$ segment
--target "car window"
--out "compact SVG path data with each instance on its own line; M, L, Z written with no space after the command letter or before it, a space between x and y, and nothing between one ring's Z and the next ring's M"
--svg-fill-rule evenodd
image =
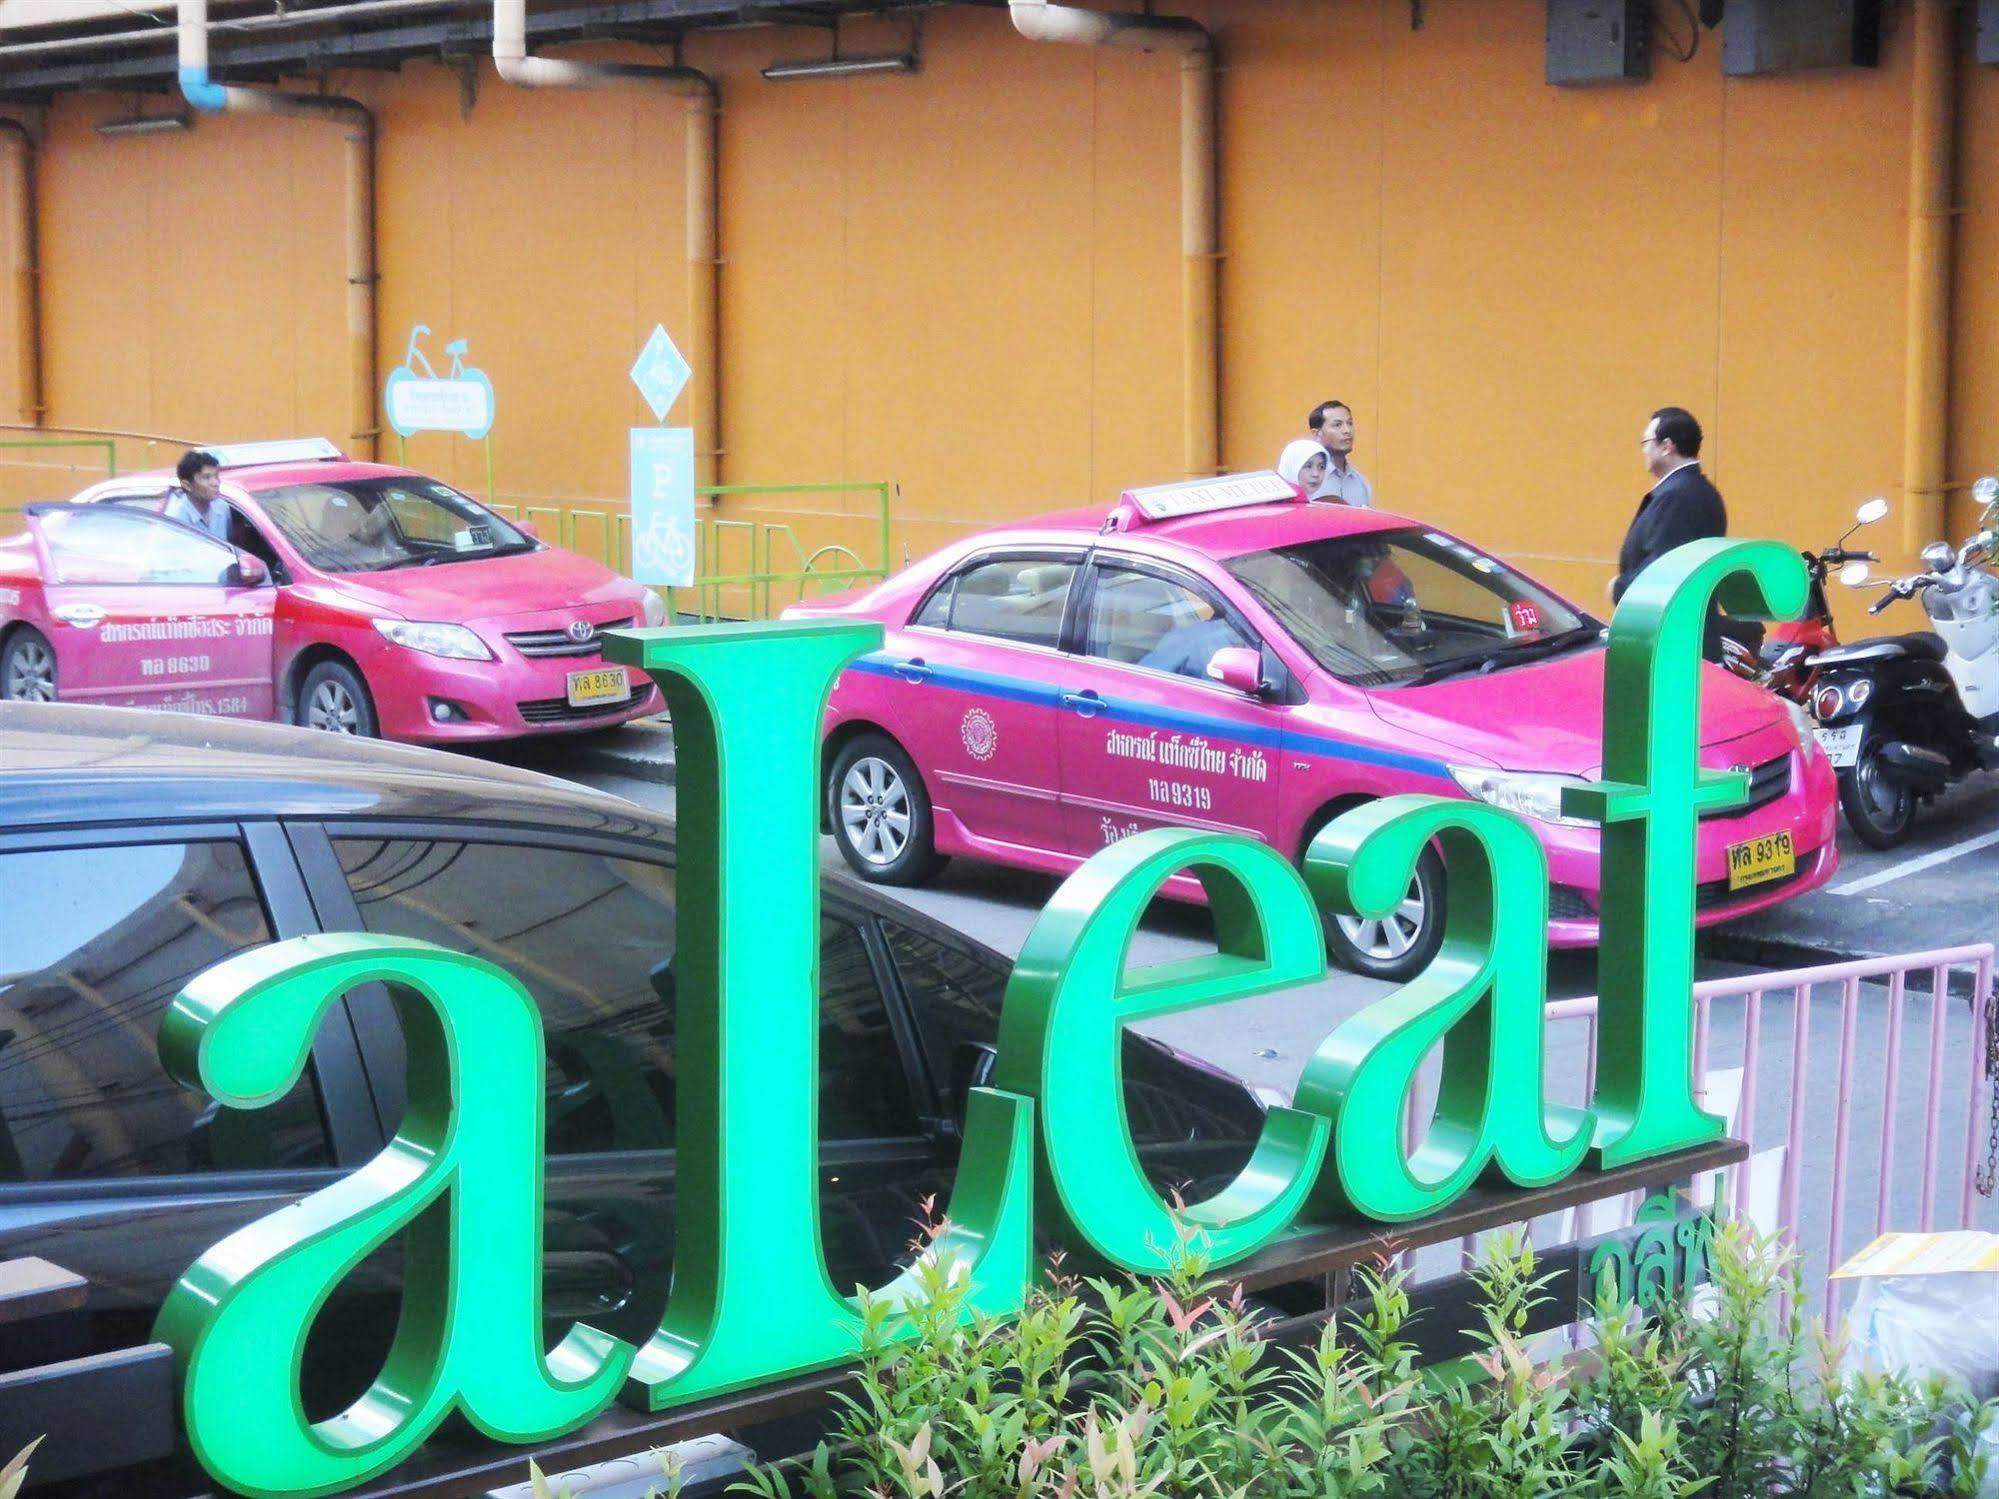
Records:
M1458 671L1503 669L1514 661L1542 660L1550 649L1584 645L1595 638L1594 621L1498 560L1444 533L1412 528L1328 538L1235 557L1226 566L1325 669L1343 680L1369 686L1416 684Z
M39 511L39 530L50 555L54 583L69 585L227 585L232 581L235 552L220 542L158 516L119 504Z
M1053 648L1059 644L1064 611L1077 568L1075 560L1045 557L1013 557L975 564L959 573L949 587L948 618L942 622L952 631ZM927 605L918 623L937 623Z
M1249 1144L1261 1128L1261 1114L1248 1094L1232 1079L1188 1066L1165 1048L1127 1028L1121 1048L1124 1099L1134 1141L1145 1149L1147 1168L1162 1191L1189 1181L1225 1178L1247 1161ZM883 920L883 932L935 1077L946 1080L964 1075L953 1063L961 1047L995 1045L1008 974L966 951L898 923Z
M1254 647L1255 643L1208 594L1185 583L1135 569L1099 566L1090 599L1085 648L1090 655L1205 680L1207 667L1216 651L1230 647Z
M541 1007L550 1061L547 1080L547 1143L552 1154L670 1148L675 1120L675 872L661 863L578 850L437 840L336 839L334 844L368 931L420 938L487 958L519 978ZM822 922L820 1050L822 1140L873 1139L922 1133L901 1056L862 935L853 923L829 916Z
M161 1016L186 982L223 958L270 941L271 932L242 848L230 841L11 852L0 858L0 1057L0 1181L43 1181L326 1164L332 1159L311 1072L277 1105L247 1112L221 1108L170 1080L160 1064L156 1044Z
M532 550L534 545L524 534L478 502L437 481L417 476L347 479L281 486L256 491L257 502L290 544L314 567L333 573L382 571L394 568L446 564Z

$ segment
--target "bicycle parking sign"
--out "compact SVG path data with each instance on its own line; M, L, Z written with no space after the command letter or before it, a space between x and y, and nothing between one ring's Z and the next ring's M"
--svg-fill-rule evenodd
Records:
M445 347L451 361L446 374L440 377L421 348L421 340L432 331L421 322L412 326L404 365L389 373L383 391L384 410L389 425L403 439L420 432L454 432L475 440L486 438L496 417L493 384L482 370L464 364L469 340L452 339Z

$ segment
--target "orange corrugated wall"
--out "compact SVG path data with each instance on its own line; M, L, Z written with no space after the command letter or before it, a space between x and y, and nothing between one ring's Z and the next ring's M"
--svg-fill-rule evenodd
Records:
M1338 394L1357 408L1361 462L1387 503L1462 530L1594 601L1644 478L1636 438L1651 407L1676 400L1702 416L1736 529L1818 543L1868 494L1899 499L1910 67L1906 34L1891 27L1880 69L1723 82L1714 33L1689 65L1659 54L1647 85L1560 91L1544 85L1541 0L1429 0L1419 31L1404 0L1217 0L1178 8L1211 22L1222 45L1223 443L1231 467L1267 465L1315 399ZM726 477L739 483L898 479L897 549L919 553L968 528L1178 475L1181 412L1176 63L1171 58L1027 44L997 10L928 15L921 74L775 85L757 76L767 61L822 52L823 32L768 29L695 36L686 60L722 78L721 309ZM505 498L619 500L625 487L624 427L650 421L625 372L652 323L684 324L681 105L635 93L526 93L480 69L470 109L451 68L413 62L397 74L336 77L380 113L380 328L384 372L400 360L410 324L429 323L431 357L458 336L497 385L496 472ZM105 139L92 127L122 107L107 96L73 96L54 108L42 167L48 391L53 422L246 437L344 430L339 145L333 129L275 118L205 120L183 136ZM1962 67L1952 477L1963 482L1999 461L1995 190L1999 85L1967 59ZM484 462L475 445L432 436L411 457L477 490ZM900 46L900 28L864 21L846 28L850 51Z

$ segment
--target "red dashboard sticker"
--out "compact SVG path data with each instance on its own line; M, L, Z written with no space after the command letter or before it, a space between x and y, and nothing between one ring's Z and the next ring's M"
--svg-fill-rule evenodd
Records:
M1511 603L1510 610L1512 624L1517 631L1524 632L1537 631L1542 627L1537 608L1530 602L1521 600Z

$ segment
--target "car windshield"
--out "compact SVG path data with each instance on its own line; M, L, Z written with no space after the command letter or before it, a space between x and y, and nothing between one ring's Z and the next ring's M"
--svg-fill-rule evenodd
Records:
M1321 666L1344 681L1365 686L1415 685L1462 673L1495 671L1595 641L1601 626L1497 560L1442 532L1411 528L1330 538L1239 556L1226 566Z
M298 484L257 491L254 497L289 542L318 570L335 573L376 572L400 567L444 564L530 551L536 544L500 517L468 497L435 480L411 475Z

